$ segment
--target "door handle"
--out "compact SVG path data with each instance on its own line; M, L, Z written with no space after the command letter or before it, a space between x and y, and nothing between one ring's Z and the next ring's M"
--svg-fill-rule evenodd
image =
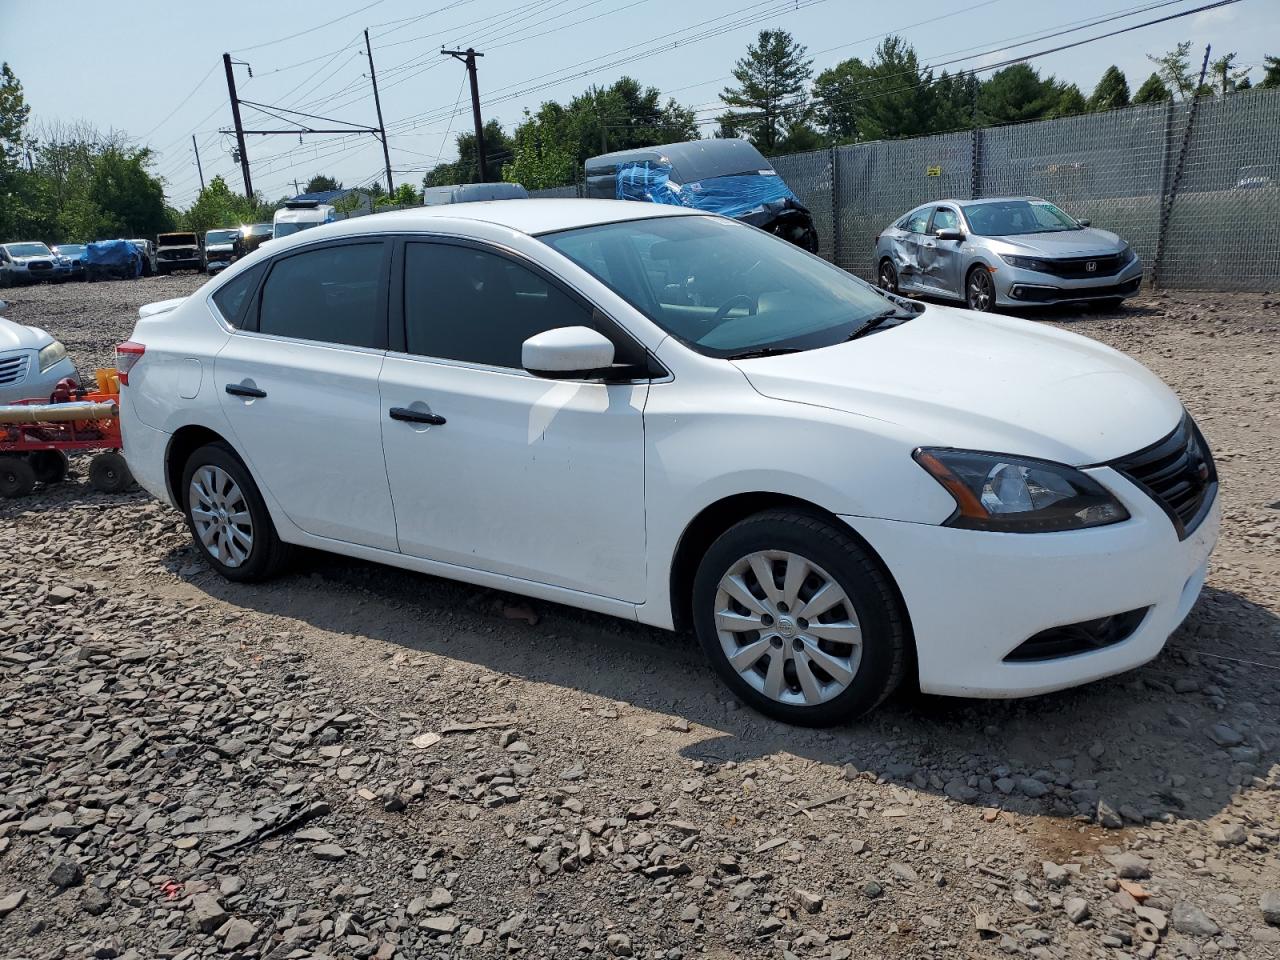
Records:
M392 407L389 411L390 419L407 422L434 425L442 425L446 423L445 417L429 412L424 412L402 407Z
M227 384L224 391L229 395L246 398L265 398L268 393L255 387L246 386L238 384Z
M936 242L927 242L923 245L928 249L932 249L936 247Z

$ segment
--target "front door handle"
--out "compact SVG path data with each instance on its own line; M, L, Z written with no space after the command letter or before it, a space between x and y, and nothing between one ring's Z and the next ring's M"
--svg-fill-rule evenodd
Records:
M268 395L266 392L257 388L238 384L227 384L224 391L229 395L246 398L264 398Z
M420 411L402 407L394 407L389 410L390 419L407 422L434 425L442 425L446 423L446 418L433 413Z

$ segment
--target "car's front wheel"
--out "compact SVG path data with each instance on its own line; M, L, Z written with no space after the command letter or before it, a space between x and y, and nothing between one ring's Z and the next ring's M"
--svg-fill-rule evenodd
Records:
M989 312L995 307L995 287L989 270L983 264L971 268L966 281L966 304L969 309L980 312Z
M792 724L820 726L854 718L873 710L899 685L906 667L908 644L905 622L898 599L881 567L853 535L819 514L795 510L770 510L755 515L733 526L711 545L697 570L693 592L694 623L701 644L717 673L739 697L763 713Z
M890 259L886 258L881 261L877 278L878 286L882 289L895 294L899 294L899 282L896 268Z
M291 548L280 540L260 492L245 466L230 448L220 442L199 447L190 457L183 471L182 504L196 547L214 570L229 580L244 582L265 580L280 572L287 562Z

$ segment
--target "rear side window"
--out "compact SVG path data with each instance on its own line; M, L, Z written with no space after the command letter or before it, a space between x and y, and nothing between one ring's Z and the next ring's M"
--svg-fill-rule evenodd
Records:
M384 243L378 242L331 245L277 260L265 282L260 299L258 329L263 334L361 347L386 348L386 320L381 293L384 285Z
M218 289L212 296L215 306L226 322L237 329L242 326L242 319L249 296L257 286L265 269L265 264L261 264L241 273Z

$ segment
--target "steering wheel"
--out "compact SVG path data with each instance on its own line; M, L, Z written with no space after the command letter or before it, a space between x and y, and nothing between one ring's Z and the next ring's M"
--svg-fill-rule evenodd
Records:
M719 323L726 320L731 310L740 305L745 305L748 309L748 315L756 315L758 308L758 296L746 294L738 294L723 303L710 322Z

